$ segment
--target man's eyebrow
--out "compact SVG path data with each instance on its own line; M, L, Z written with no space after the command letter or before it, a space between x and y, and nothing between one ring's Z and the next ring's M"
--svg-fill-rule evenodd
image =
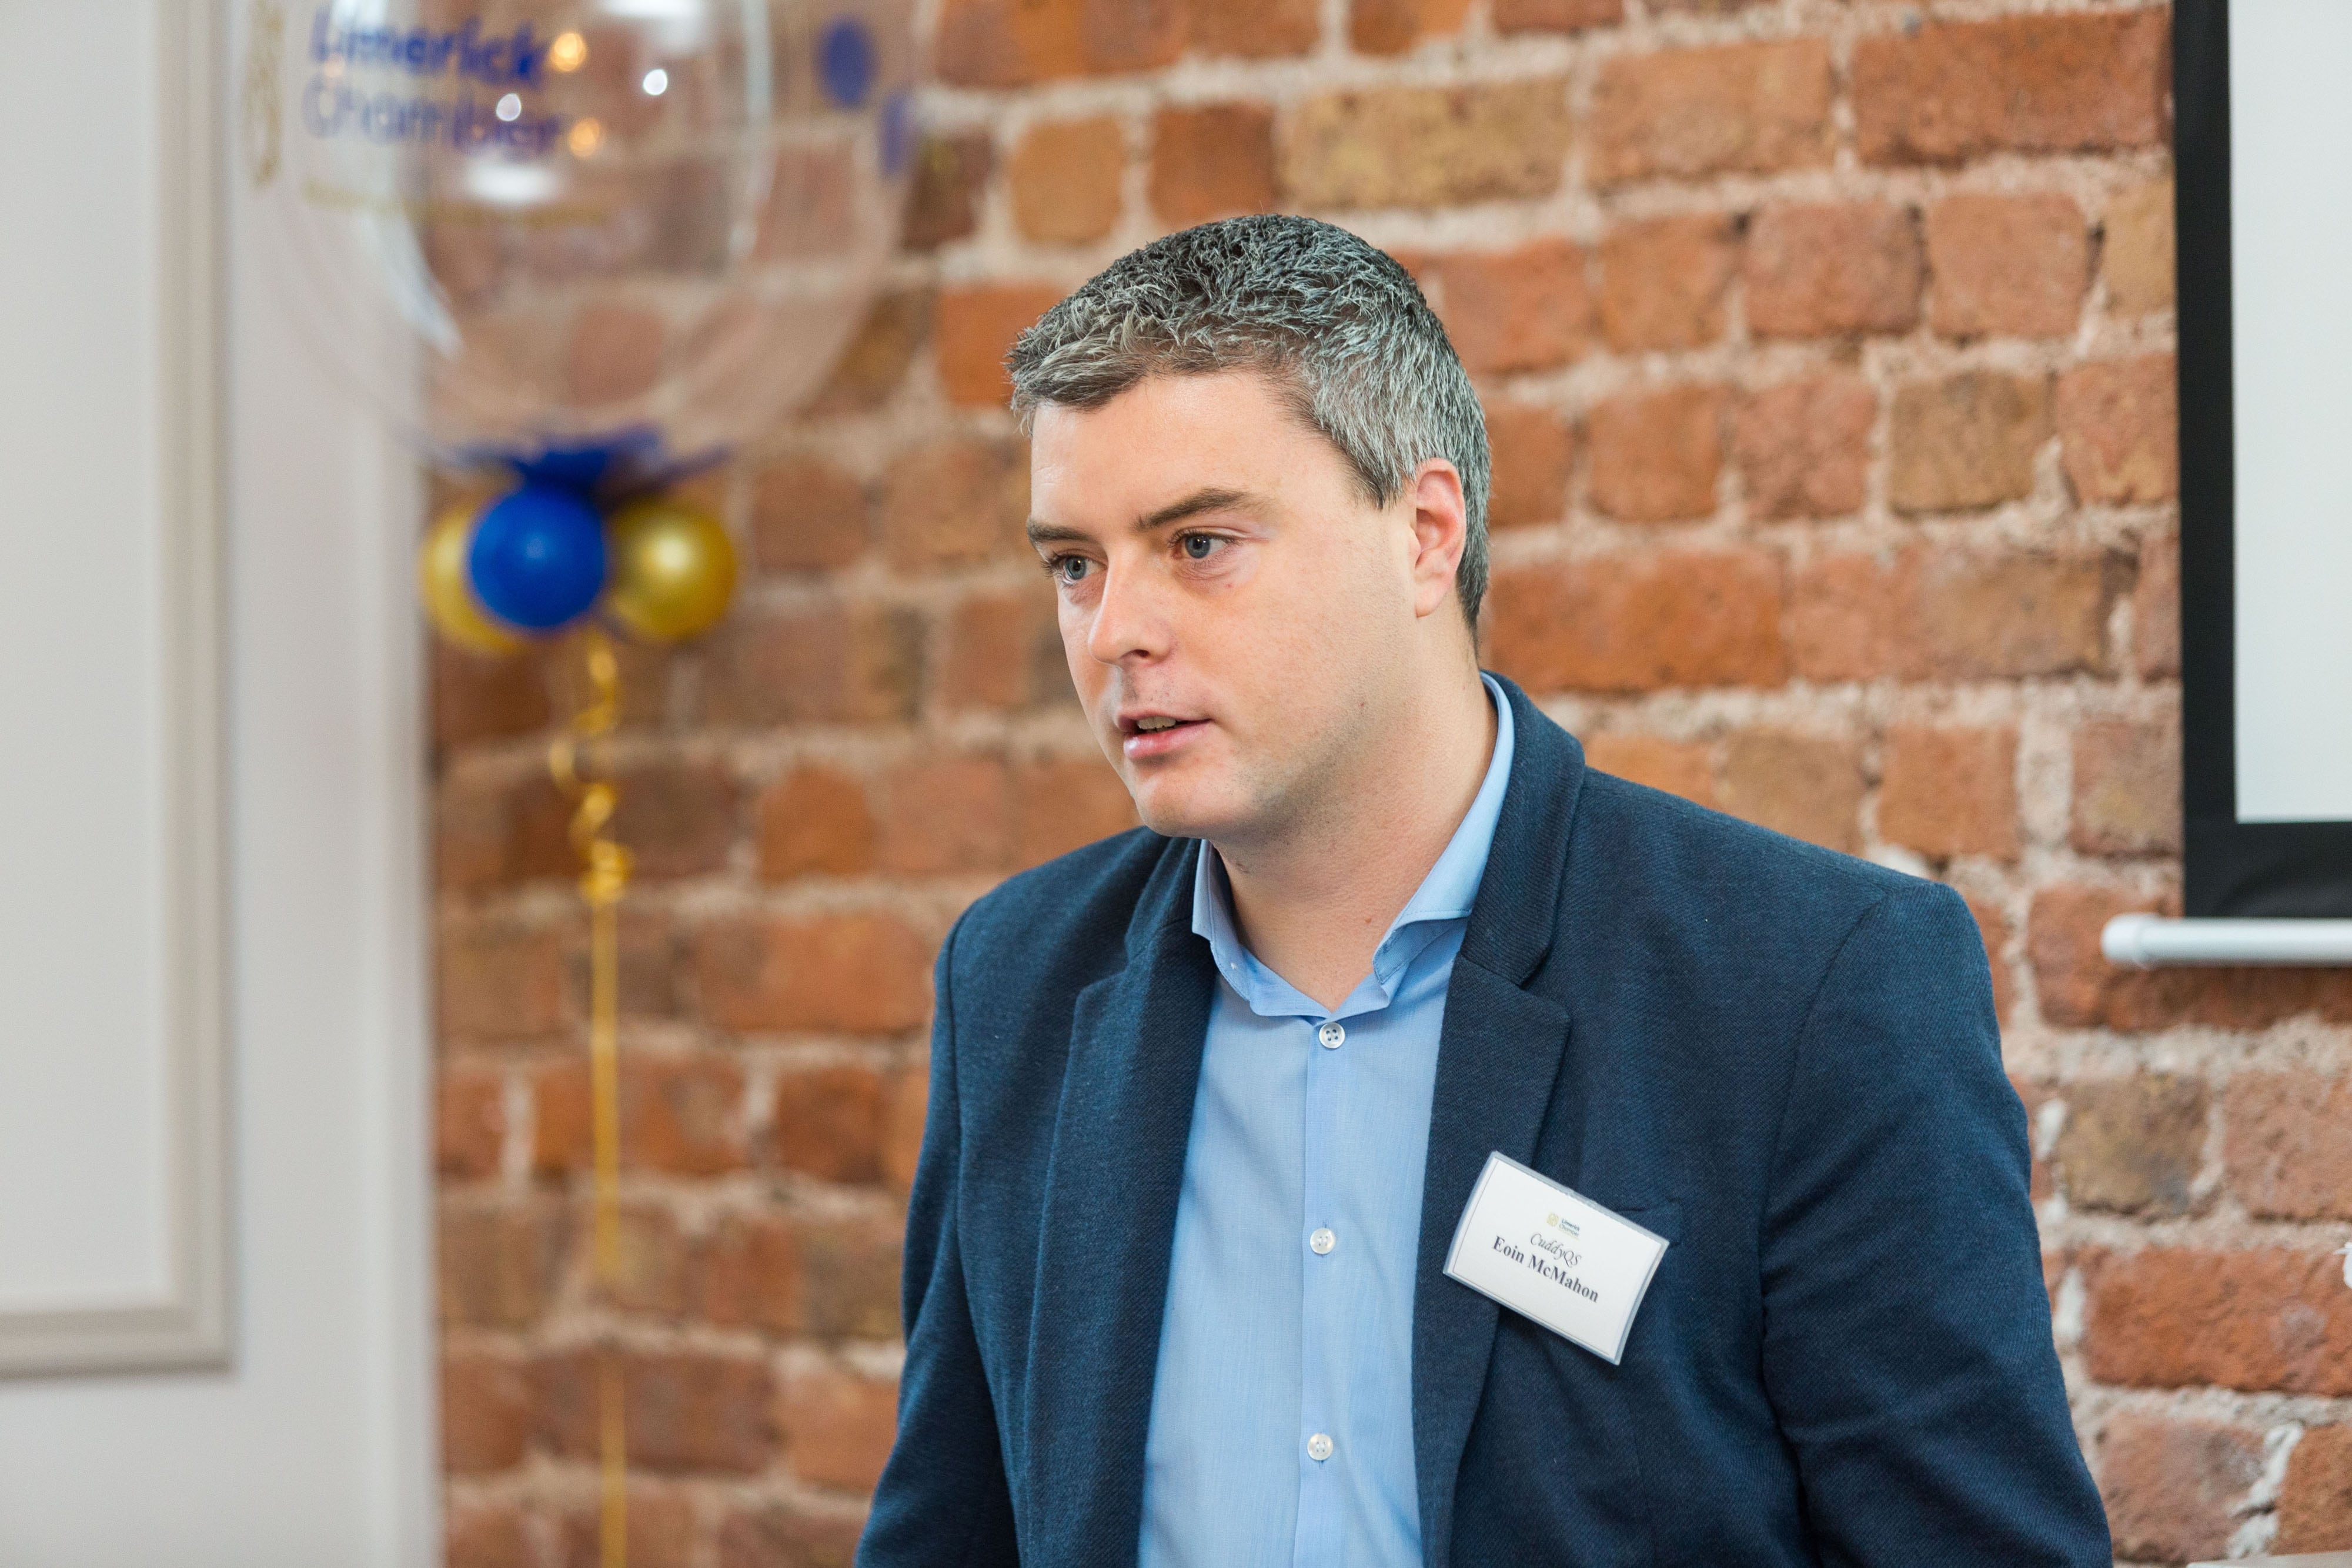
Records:
M1131 528L1138 533L1151 533L1171 524L1202 513L1251 506L1255 498L1247 493L1226 488L1212 487L1200 490L1136 518ZM1048 523L1032 517L1026 525L1026 536L1033 546L1066 542L1085 542L1095 537L1083 530Z

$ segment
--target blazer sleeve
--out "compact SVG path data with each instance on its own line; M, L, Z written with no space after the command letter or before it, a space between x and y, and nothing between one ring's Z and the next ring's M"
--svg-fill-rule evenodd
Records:
M859 1568L981 1568L1018 1563L1013 1519L995 1414L970 1312L956 1228L961 1119L956 1083L952 977L956 931L951 931L935 967L935 1013L926 1124L908 1215L901 1291L907 1348L900 1385L898 1430L856 1558Z
M1807 1520L1825 1566L2001 1564L2103 1568L2113 1563L2105 1516L2071 1424L2029 1195L2029 1153L2023 1108L2002 1071L1997 1019L1979 935L1964 902L1948 887L1923 883L1888 894L1859 918L1829 964L1803 1026L1777 1141L1761 1238L1765 1385L1799 1467Z

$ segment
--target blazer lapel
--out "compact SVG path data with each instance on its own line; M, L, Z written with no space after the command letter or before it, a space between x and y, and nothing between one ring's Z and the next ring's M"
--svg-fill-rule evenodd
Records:
M1028 1360L1022 1548L1025 1562L1094 1564L1134 1563L1139 1542L1144 1453L1184 1160L1215 976L1203 943L1189 930L1195 844L1169 852L1139 902L1125 968L1080 992L1047 1174Z
M1417 1481L1425 1568L1448 1568L1455 1478L1485 1383L1500 1310L1490 1299L1444 1276L1444 1260L1475 1178L1492 1151L1531 1164L1569 1043L1571 1021L1563 1005L1526 984L1551 958L1573 810L1584 770L1580 747L1507 681L1501 683L1514 706L1516 749L1504 806L1460 955L1452 972L1442 1028L1426 1166L1413 1319L1413 1418Z

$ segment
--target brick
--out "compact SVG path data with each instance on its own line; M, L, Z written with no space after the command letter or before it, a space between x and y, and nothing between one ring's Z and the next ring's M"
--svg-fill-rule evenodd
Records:
M879 605L829 602L769 612L749 612L733 616L713 639L705 697L715 721L759 727L785 723L873 723L912 718L919 704L924 660L922 621L914 611Z
M1918 562L1913 554L1895 556L1853 554L1816 557L1797 570L1790 583L1788 643L1791 669L1801 677L1825 681L1867 680L1910 672L1920 664L1914 628L1907 618L1908 602L1916 601Z
M883 1142L883 1160L886 1180L894 1191L903 1195L912 1187L926 1122L928 1100L928 1063L919 1061L899 1071L890 1082L885 1105Z
M452 922L443 925L436 973L438 1030L443 1038L511 1039L541 1036L562 1029L568 1023L561 941L557 933L470 922Z
M1489 529L1501 529L1557 521L1565 516L1574 454L1573 434L1569 421L1550 409L1496 402L1485 410L1492 465L1492 480L1486 516Z
M896 1434L897 1388L895 1382L868 1378L827 1364L794 1371L785 1377L778 1402L778 1417L785 1434L787 1461L799 1479L811 1485L868 1492L877 1481Z
M950 402L965 406L1003 407L1008 402L1012 387L1003 362L1016 337L1061 299L1063 290L1045 285L1013 283L975 285L942 289L936 304L934 343L941 384Z
M696 1562L697 1531L692 1498L679 1491L631 1485L626 1489L626 1521L625 1535L628 1568L688 1568ZM562 1568L602 1568L599 1508L581 1505L565 1512L561 1526Z
M772 1117L777 1159L786 1168L828 1182L867 1185L881 1179L880 1142L886 1089L881 1076L869 1068L843 1064L785 1072L776 1082Z
M2079 1082L2067 1088L2068 1115L2054 1154L2070 1202L2077 1207L2159 1217L2189 1213L2207 1134L2209 1093L2202 1082L2172 1074L2143 1073L2131 1077Z
M800 1333L803 1327L803 1269L797 1228L786 1219L770 1214L730 1215L715 1228L701 1254L696 1284L698 1312L710 1322L723 1327L756 1327L781 1333Z
M2060 883L2035 895L2028 943L2044 1018L2069 1026L2101 1025L2126 1032L2195 1024L2238 1030L2261 1029L2308 1012L2332 1021L2352 1019L2352 976L2342 971L2285 968L2224 968L2124 969L2109 965L2099 952L2099 932L2113 915L2138 911L2178 914L2173 903L2132 897L2115 889Z
M647 882L679 878L724 869L733 841L740 789L723 764L663 758L618 769L613 779L618 794L611 827L613 836L631 850L634 875ZM543 776L532 779L517 799L509 862L519 874L573 876L581 864L570 834L577 802Z
M562 1211L539 1205L486 1209L443 1205L436 1230L436 1279L439 1320L446 1326L523 1330L538 1322L552 1297L569 1233Z
M714 922L702 929L695 944L694 963L705 1016L720 1028L735 1030L817 1030L860 1034L894 1034L919 1026L929 1014L929 968L935 945L891 915L850 912L778 919L746 917Z
M1002 869L1009 854L1013 805L1009 768L1000 757L936 751L899 764L885 774L878 789L877 863L883 871L904 875L934 875Z
M503 1075L496 1071L453 1068L443 1070L436 1087L436 1170L444 1179L480 1179L499 1174L506 1127Z
M1828 164L1832 152L1832 63L1826 42L1811 38L1620 56L1603 65L1595 88L1584 157L1587 178L1601 186L1649 178L1687 179L1730 172L1758 172Z
M2217 1559L2226 1555L2230 1537L2236 1525L2235 1509L2252 1488L2262 1469L2262 1439L2259 1431L2225 1423L2124 1409L2109 1417L2099 1439L2097 1472L2117 1556L2133 1560Z
M2179 488L2176 372L2173 357L2168 354L2079 366L2058 378L2055 407L2065 471L2078 497L2087 502L2123 505L2149 504L2174 499Z
M444 1354L439 1371L442 1455L445 1469L453 1474L485 1474L510 1469L522 1461L530 1428L531 1403L528 1374L523 1364L503 1356L454 1353Z
M719 1530L719 1568L852 1568L864 1519L863 1513L823 1514L772 1503L740 1506L726 1515Z
M2158 1245L2127 1254L2094 1254L2084 1264L2087 1294L2084 1346L2091 1375L2100 1382L2136 1386L2176 1387L2206 1385L2245 1390L2341 1396L2352 1392L2352 1292L2344 1289L2340 1257L2277 1247L2226 1251Z
M1748 326L1758 337L1801 339L1848 334L1906 332L1918 319L1925 264L1916 223L1911 211L1890 203L1872 203L1769 206L1753 218L1742 258Z
M2010 922L1999 908L1983 901L1972 898L1966 901L1979 926L1981 942L1985 949L1995 998L1996 1019L2005 1021L2011 1018L2014 993L2010 966L2004 956L2010 935ZM2045 1178L2042 1172L2043 1163L2038 1155L2034 1159L2035 1201L2047 1195L2039 1186ZM2028 1105L2030 1124L2033 1106Z
M1928 319L1936 332L1957 339L1999 336L2049 338L2070 336L2077 327L2089 279L2089 238L2084 214L2070 197L2048 193L2016 196L1965 194L1947 198L1928 208L1926 224L1928 261L1934 282Z
M2352 1084L2301 1071L2236 1073L2229 1080L2224 1099L2224 1166L2229 1185L2249 1213L2260 1218L2310 1220L2352 1218Z
M1026 868L1138 825L1132 800L1118 773L1100 757L1048 758L1025 764L1017 770L1013 792L1013 863Z
M1712 807L1717 805L1709 746L1701 742L1682 742L1652 736L1613 732L1602 732L1582 737L1588 764L1598 769Z
M2106 669L2105 625L2125 580L2126 568L2118 558L2094 552L1950 553L1927 554L1919 569L1916 602L1908 608L1916 614L1924 667L1936 674L1975 678L2014 678Z
M751 497L751 536L753 562L763 571L808 572L835 570L854 564L865 552L871 534L865 489L855 476L819 457L795 456L762 468L753 479Z
M1498 572L1494 583L1491 641L1495 665L1536 690L1643 691L1675 685L1776 685L1785 678L1786 658L1780 637L1783 574L1778 559L1757 549L1664 550L1593 558Z
M1601 329L1612 348L1627 352L1691 349L1721 340L1726 330L1725 294L1738 265L1738 241L1732 220L1717 214L1673 216L1617 226L1604 238L1600 250L1601 286L1599 305Z
M1612 25L1623 19L1623 0L1495 0L1492 11L1492 23L1500 33L1550 32L1568 33Z
M1938 859L1974 854L2011 861L2019 852L2019 813L2016 789L2016 734L2013 728L1941 728L1897 725L1887 731L1883 759L1878 828L1881 838Z
M536 1559L521 1511L509 1501L471 1504L451 1502L446 1511L444 1537L444 1562L446 1568L536 1568Z
M1280 183L1289 203L1309 211L1392 207L1426 208L1483 200L1548 195L1560 185L1570 134L1565 82L1556 78L1480 86L1444 88L1399 87L1325 94L1308 99L1291 111L1279 149Z
M1737 733L1727 742L1719 801L1725 810L1788 835L1849 853L1860 850L1858 813L1864 789L1860 747L1853 741L1770 730L1751 730Z
M2179 548L2177 535L2168 533L2143 538L2133 596L2134 662L2141 676L2154 680L2179 674Z
M1592 305L1586 280L1584 251L1566 241L1542 240L1507 253L1455 253L1423 269L1434 287L1432 301L1466 369L1477 375L1553 368L1583 356L1589 345Z
M875 862L877 828L863 786L856 777L833 766L811 765L795 769L761 795L759 810L759 867L762 879L782 881L807 875L855 875L870 869Z
M785 148L777 153L751 253L758 261L844 256L856 232L856 169L849 148L837 145L824 148ZM667 248L683 249L691 259L681 269L724 266L729 240L722 224L704 214L709 204L677 199L684 223L673 218L675 238L666 240ZM691 191L694 183L680 179L682 187Z
M1645 522L1694 520L1711 515L1716 507L1728 397L1721 386L1688 385L1623 395L1604 401L1591 410L1588 427L1591 454L1591 502L1597 510L1618 520Z
M660 1472L710 1471L752 1474L766 1469L775 1452L774 1385L763 1359L693 1349L660 1352L613 1351L621 1379L630 1462L634 1469ZM539 1438L562 1458L593 1461L599 1452L600 1353L580 1350L549 1356L534 1366Z
M981 202L993 170L993 142L986 129L928 136L919 143L910 166L908 191L900 230L900 246L908 251L928 252L976 233Z
M567 348L567 384L572 401L588 405L632 400L650 391L661 374L665 332L662 319L650 311L618 306L589 305L576 315Z
M1967 371L1937 382L1906 384L1896 391L1892 414L1889 502L1896 510L1914 514L1982 508L2029 497L2033 487L2036 454L2050 434L2051 421L2047 380L1987 371Z
M2073 737L2072 843L2088 855L2179 854L2182 840L2180 737L2177 724L2102 720L2080 724Z
M1858 148L1865 163L1953 163L1994 152L2087 152L2157 145L2166 136L2169 70L2167 17L2161 9L2015 17L1982 23L1929 26L1913 36L1864 39L1856 47L1851 74Z
M1106 238L1118 221L1121 200L1120 187L1126 157L1124 128L1114 117L1099 116L1073 120L1042 122L1032 126L1012 152L1007 166L1010 204L1015 226L1024 237L1042 245L1078 245Z
M892 465L882 504L881 536L890 564L903 572L975 564L1023 551L1029 499L1029 464L1024 442L951 435L900 455Z
M1177 6L1160 0L1138 5L1129 0L949 0L939 19L933 59L941 80L952 86L1003 89L1080 75L1139 70L1172 63L1184 43L1183 16Z
M1225 216L1269 211L1276 205L1276 162L1273 113L1254 102L1162 108L1153 116L1148 199L1154 218L1173 228L1182 228Z
M930 340L936 300L928 289L887 291L876 298L849 342L835 358L826 381L812 397L806 413L817 417L871 411L883 407L901 386L922 347Z
M432 727L435 743L446 747L535 732L545 727L551 716L543 671L535 659L522 655L490 657L458 649L436 638L432 643Z
M1043 581L1014 592L976 594L959 601L947 625L940 676L940 702L950 712L1020 710L1074 698L1057 622L1053 589Z
M621 1208L616 1228L618 1261L614 1279L598 1278L595 1287L600 1296L622 1310L675 1319L687 1309L693 1249L673 1213L664 1207L631 1206Z
M747 1165L743 1071L731 1058L708 1052L679 1056L624 1052L619 1071L620 1160L624 1168L709 1176L744 1168ZM591 1086L587 1062L576 1060L542 1068L535 1077L536 1121L533 1166L542 1176L588 1170L593 1158Z
M1314 48L1321 36L1321 11L1317 0L1188 0L1189 37L1194 48L1208 56L1261 58L1301 55Z
M824 1339L856 1338L896 1342L902 1336L898 1307L903 1228L897 1222L856 1218L807 1223L803 1228L799 1246L804 1263L800 1331Z
M440 891L471 892L495 886L509 878L508 852L512 831L511 789L502 781L445 770L434 796L432 816L435 883Z
M1751 516L1769 519L1842 516L1860 510L1865 499L1870 437L1877 414L1877 393L1861 377L1843 372L1832 372L1766 389L1743 398L1736 413L1733 444Z
M1467 0L1349 0L1349 42L1357 52L1369 55L1399 55L1423 40L1459 32L1467 9Z
M2172 180L2166 178L2125 192L2109 202L2104 217L2101 265L2109 309L2119 316L2133 317L2172 308L2175 301L2175 196Z
M2304 1435L2290 1456L2276 1510L2279 1528L2273 1547L2282 1553L2305 1553L2352 1548L2352 1426L2337 1425L2314 1428Z

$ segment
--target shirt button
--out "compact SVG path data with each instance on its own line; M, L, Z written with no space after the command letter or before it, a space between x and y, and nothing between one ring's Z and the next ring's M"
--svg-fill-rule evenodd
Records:
M1336 1244L1336 1236L1329 1228L1318 1228L1310 1236L1309 1242L1311 1249L1318 1255L1328 1254Z
M1327 1434L1316 1433L1307 1441L1307 1451L1311 1458L1318 1462L1328 1460L1334 1449L1333 1440Z
M1325 1023L1318 1032L1318 1038L1321 1045L1328 1049L1335 1049L1342 1044L1346 1037L1346 1031L1343 1025L1336 1020Z

